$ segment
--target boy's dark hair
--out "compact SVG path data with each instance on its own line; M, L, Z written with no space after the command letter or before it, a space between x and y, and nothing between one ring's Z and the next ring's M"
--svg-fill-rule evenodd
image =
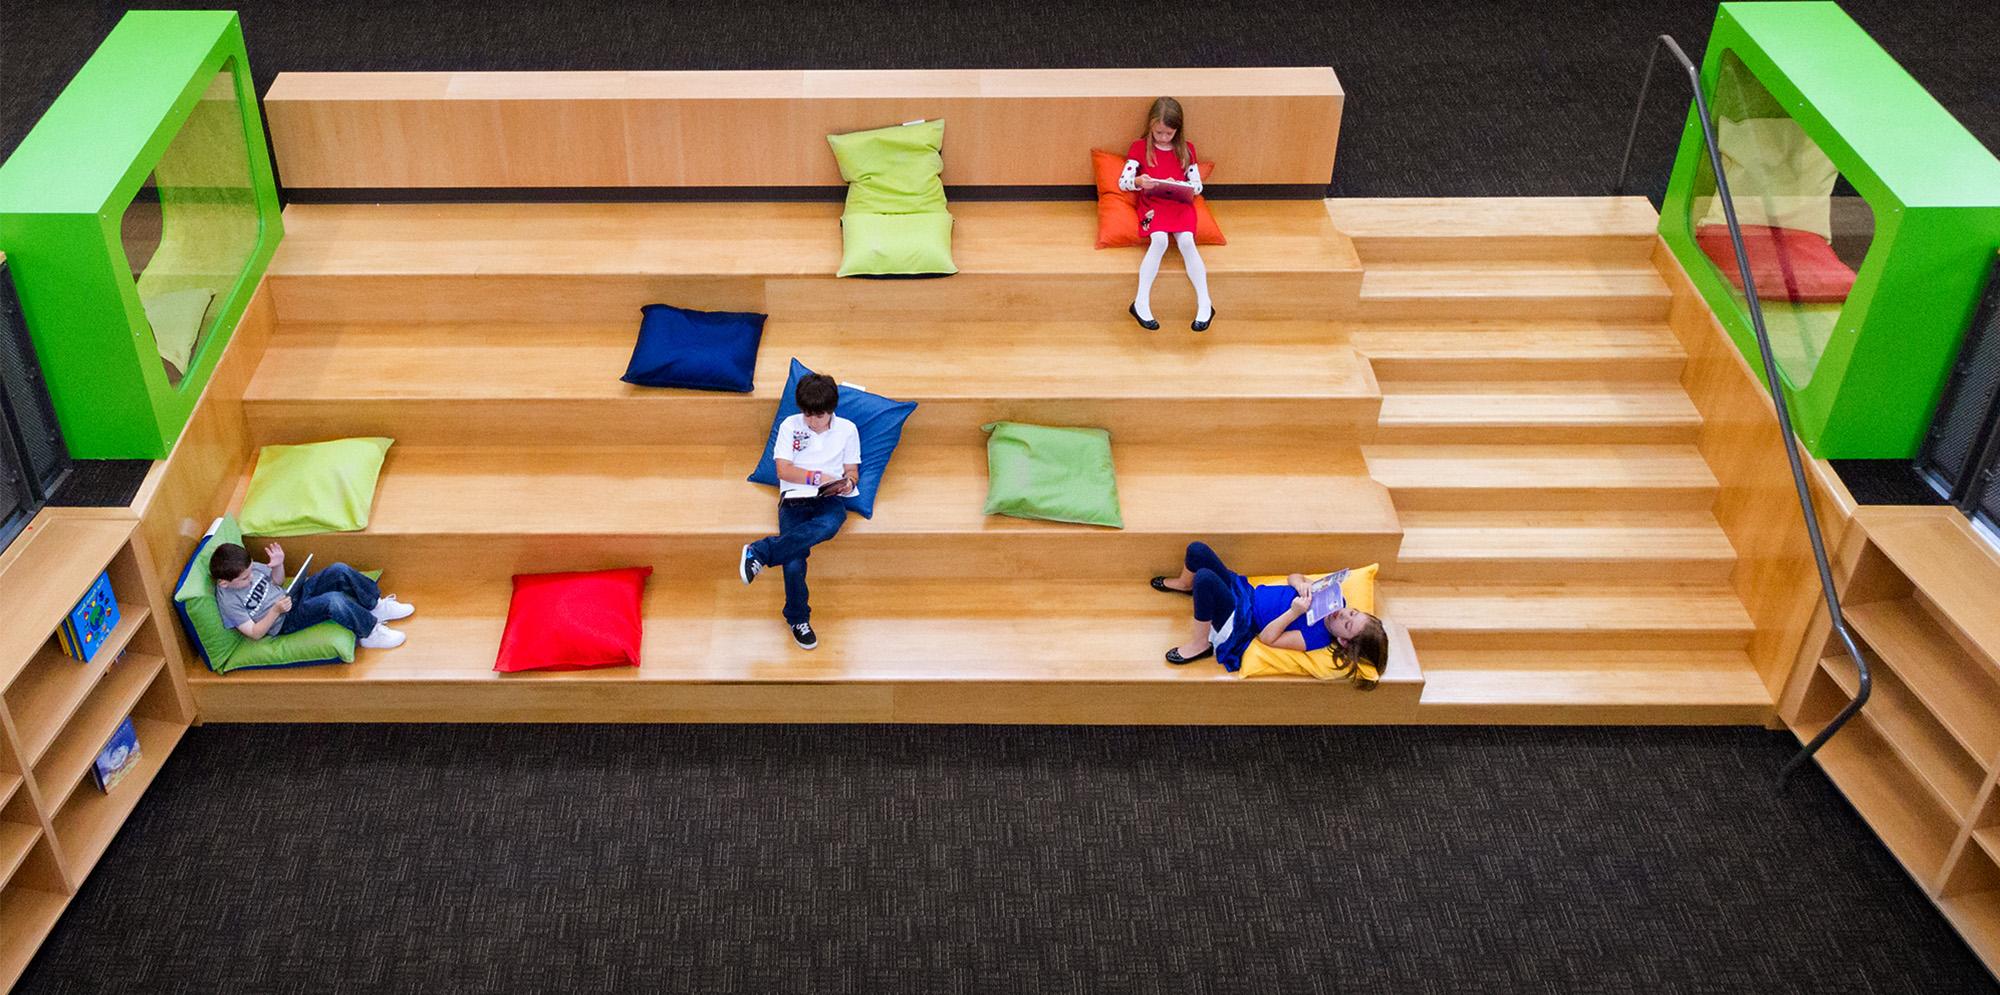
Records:
M213 579L219 581L229 581L237 578L250 566L251 560L247 551L243 546L233 543L222 543L216 547L210 562L210 574Z
M832 377L822 374L808 374L800 379L795 390L795 401L802 412L809 415L830 414L836 410L838 402L838 385Z

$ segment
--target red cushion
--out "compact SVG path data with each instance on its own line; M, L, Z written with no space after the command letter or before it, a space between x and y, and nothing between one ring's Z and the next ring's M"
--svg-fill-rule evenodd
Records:
M1092 160L1098 199L1098 233L1096 248L1144 246L1149 238L1139 230L1138 193L1121 190L1117 185L1126 160L1123 155L1092 149ZM1196 244L1227 244L1203 197L1196 196L1193 201L1196 214ZM1205 183L1209 181L1215 165L1210 161L1196 164Z
M1742 229L1747 254L1760 299L1805 302L1843 302L1851 291L1857 274L1837 258L1829 244L1814 232L1758 225L1744 225ZM1740 292L1744 283L1737 266L1734 250L1725 225L1708 225L1697 228L1697 244Z
M639 665L642 628L641 604L645 583L653 570L649 566L591 572L514 575L512 600L495 667L495 671L560 670Z

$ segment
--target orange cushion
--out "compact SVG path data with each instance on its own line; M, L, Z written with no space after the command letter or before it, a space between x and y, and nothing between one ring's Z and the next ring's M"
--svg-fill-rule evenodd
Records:
M1117 185L1126 160L1123 155L1092 149L1092 160L1098 198L1098 231L1096 248L1143 246L1149 239L1139 231L1138 193L1121 190ZM1227 243L1202 196L1196 196L1193 202L1196 213L1196 244L1219 245ZM1197 163L1204 184L1210 180L1214 166L1212 162Z

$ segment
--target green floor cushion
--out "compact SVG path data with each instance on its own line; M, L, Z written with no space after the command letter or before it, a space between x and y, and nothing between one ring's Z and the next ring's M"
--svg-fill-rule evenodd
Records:
M867 214L943 213L948 209L941 177L944 122L938 119L827 137L844 181L850 184L844 214Z
M843 177L849 185L842 221L843 255L837 276L882 276L943 275L957 272L950 250L952 224L941 179L943 120L932 120L827 137Z
M1053 427L999 421L981 426L988 433L989 489L985 514L1123 528L1112 458L1109 432L1104 429Z
M958 272L951 254L952 216L942 212L911 214L850 214L842 217L843 253L837 276L946 275Z
M243 531L250 535L278 537L361 530L368 523L377 480L392 438L373 437L343 439L304 445L278 445L262 447L239 518Z
M203 288L191 288L173 292L146 296L141 300L154 336L159 357L180 373L186 372L208 308L214 297L213 291Z
M209 563L217 545L242 542L243 532L235 520L225 516L217 521L199 543L180 576L174 595L176 609L189 641L212 671L223 674L238 670L352 662L357 639L351 631L333 622L324 622L301 631L252 641L223 623L217 607ZM380 571L371 571L368 576L379 579Z

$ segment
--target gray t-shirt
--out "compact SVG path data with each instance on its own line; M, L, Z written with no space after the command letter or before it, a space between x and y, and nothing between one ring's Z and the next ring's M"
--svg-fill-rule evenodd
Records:
M248 568L255 578L251 584L238 588L228 588L218 584L215 591L219 612L224 624L233 629L258 619L271 610L284 594L283 588L272 581L272 570L267 564L253 563Z

